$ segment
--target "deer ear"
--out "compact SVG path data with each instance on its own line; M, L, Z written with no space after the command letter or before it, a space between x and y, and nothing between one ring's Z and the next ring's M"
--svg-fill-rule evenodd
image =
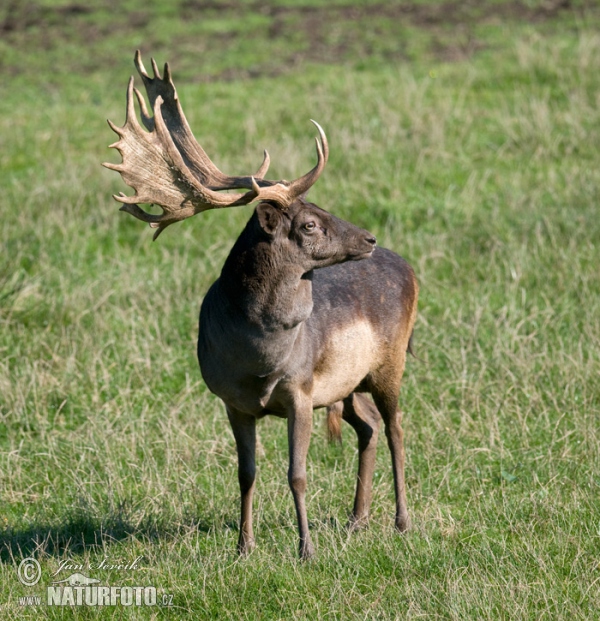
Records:
M257 214L261 228L270 236L274 236L281 224L282 218L280 210L276 207L269 203L263 202L258 205L256 209Z

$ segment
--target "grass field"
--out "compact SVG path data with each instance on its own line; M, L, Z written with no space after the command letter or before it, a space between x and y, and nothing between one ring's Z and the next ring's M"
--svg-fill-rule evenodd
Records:
M151 585L172 598L171 607L72 607L73 618L296 619L600 619L600 37L600 10L594 2L377 3L277 0L261 3L96 0L82 5L50 0L0 5L0 250L0 619L64 617L61 607L19 605L20 596L45 596L46 586L73 573L60 563L79 564L103 585ZM296 519L288 486L286 425L278 419L261 420L255 520L258 547L246 560L236 557L238 502L235 447L223 406L202 383L195 356L198 306L250 214L250 208L206 213L170 228L153 244L151 229L119 211L110 195L128 188L100 162L119 160L105 118L123 124L126 86L137 47L160 63L169 60L190 125L218 166L234 175L258 167L264 147L272 154L271 178L293 178L311 168L314 160L312 117L324 126L331 144L331 160L310 196L317 204L369 230L414 266L421 288L414 358L408 362L401 400L406 438L408 499L414 529L402 537L393 530L393 488L388 448L380 441L370 529L350 536L343 527L352 504L357 456L352 429L346 427L342 446L327 446L323 412L318 412L309 457L308 512L318 556L306 564L296 560ZM39 560L43 578L34 588L20 584L16 568L29 555ZM98 563L126 564L141 556L137 569L98 569Z

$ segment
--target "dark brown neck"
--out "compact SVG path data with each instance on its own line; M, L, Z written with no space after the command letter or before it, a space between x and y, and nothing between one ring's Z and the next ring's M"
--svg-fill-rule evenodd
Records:
M261 231L254 215L233 247L224 265L219 282L221 292L232 306L238 309L241 318L269 332L291 329L307 319L312 311L312 272L304 273L300 267L288 260L277 241L267 239Z

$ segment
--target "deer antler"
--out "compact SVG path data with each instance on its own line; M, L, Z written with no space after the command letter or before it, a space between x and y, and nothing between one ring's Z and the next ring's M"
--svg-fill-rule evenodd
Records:
M311 119L311 121L318 129L320 140L315 138L318 159L317 163L313 169L301 177L291 182L282 181L267 183L262 187L255 183L252 186L257 195L260 200L268 200L276 202L283 209L287 209L295 199L305 195L320 176L326 165L329 154L329 148L327 139L324 131L320 125L315 121Z
M156 63L152 58L154 77L150 78L144 68L139 50L135 54L134 63L144 83L154 116L150 116L143 96L134 86L134 77L130 78L127 91L126 121L122 128L109 121L109 125L120 139L109 147L118 149L123 159L122 164L104 163L105 167L119 172L125 182L135 190L135 195L130 197L122 193L113 197L124 204L121 209L157 228L153 240L169 225L209 209L245 205L257 199L274 201L284 210L298 197L304 195L319 177L327 161L329 149L326 137L321 127L316 123L321 140L317 140L318 163L309 173L290 183L282 181L275 182L262 179L271 161L266 150L261 168L252 176L233 177L224 174L218 169L195 139L185 117L167 63L161 79ZM150 214L140 208L138 203L158 204L163 210L161 215ZM141 127L136 116L133 99L134 92L139 103L142 121L148 131ZM247 189L245 194L221 194L220 190Z

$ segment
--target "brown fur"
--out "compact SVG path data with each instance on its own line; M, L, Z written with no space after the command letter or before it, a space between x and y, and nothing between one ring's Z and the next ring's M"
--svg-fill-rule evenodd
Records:
M327 424L328 438L329 442L333 442L341 444L342 440L342 434L341 425L343 413L343 401L339 401L327 407Z
M202 373L210 389L225 401L238 449L242 512L238 549L245 554L254 546L251 508L255 477L254 426L257 419L269 414L287 418L290 455L288 478L296 506L300 537L300 556L306 558L313 554L306 509L306 457L311 436L313 408L326 407L329 438L335 441L341 439L341 419L348 421L358 435L359 467L354 505L349 524L353 530L368 523L376 445L382 418L392 459L396 500L396 528L403 532L409 525L404 478L404 453L401 414L397 404L407 351L415 320L418 289L414 274L405 261L390 251L377 248L367 260L344 261L338 243L352 253L369 234L337 219L308 203L299 200L280 219L271 212L254 215L234 247L220 277L208 293L202 307L198 350ZM317 217L328 237L298 244L289 242L307 219ZM270 238L261 236L265 226ZM362 395L370 391L374 401ZM379 304L383 293L387 304ZM331 256L339 257L332 265Z
M126 212L150 224L158 234L170 224L209 209L261 201L230 253L220 276L208 292L201 307L198 354L202 374L208 387L224 401L236 444L241 502L239 552L246 553L253 548L252 501L255 486L256 420L270 414L287 419L289 450L288 480L294 500L298 522L300 557L309 558L314 552L309 531L306 504L306 462L311 435L313 409L326 406L330 438L341 439L341 419L346 420L357 433L359 458L356 494L350 521L352 529L367 524L377 440L382 419L391 455L396 501L396 528L403 532L409 525L404 478L404 450L398 396L416 314L418 288L413 271L403 259L389 250L375 248L376 240L370 233L334 216L307 201L305 195L322 173L330 153L326 137L318 123L317 163L312 170L292 182L264 180L269 163L268 154L256 174L236 177L223 174L195 141L183 112L167 65L162 78L153 60L153 78L145 70L138 51L134 60L150 101L152 117L131 78L127 93L127 114L124 126L110 125L120 138L113 146L123 155L122 164L109 163L136 192L134 196L116 195ZM162 207L163 214L148 214L136 203L154 203ZM140 127L134 108L134 95L138 99L145 131ZM221 194L221 190L246 189L244 194ZM371 393L372 400L359 393Z

